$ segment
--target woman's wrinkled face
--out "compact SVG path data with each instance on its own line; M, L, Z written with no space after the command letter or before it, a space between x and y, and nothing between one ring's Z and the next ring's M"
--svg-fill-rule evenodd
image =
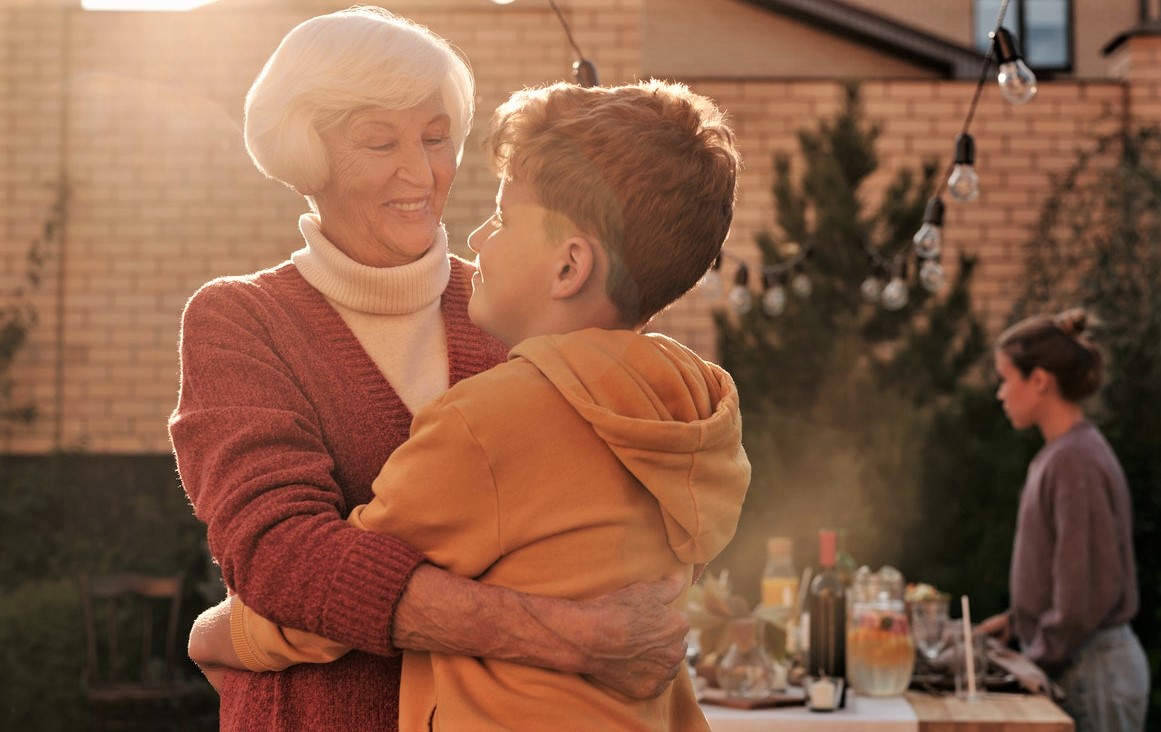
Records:
M1000 350L996 350L994 357L994 367L1000 382L996 396L1001 403L1005 413L1013 427L1020 430L1037 424L1042 398L1042 392L1033 381L1034 372L1026 378L1016 366L1008 355Z
M451 121L439 96L406 110L367 109L354 112L343 122L321 134L331 167L327 185L314 196L323 234L345 254L361 264L378 267L398 266L419 260L432 245L456 171L456 151L450 135Z

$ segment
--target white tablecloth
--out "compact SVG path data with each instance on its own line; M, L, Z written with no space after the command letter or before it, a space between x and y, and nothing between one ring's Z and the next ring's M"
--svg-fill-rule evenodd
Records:
M846 708L832 712L812 712L801 706L748 710L743 710L703 703L702 708L713 732L789 732L793 731L818 732L918 732L918 718L904 697L877 698L869 697L860 698L848 692Z

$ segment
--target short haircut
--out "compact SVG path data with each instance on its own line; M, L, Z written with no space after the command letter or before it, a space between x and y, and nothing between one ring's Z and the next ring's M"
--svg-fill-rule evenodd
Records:
M734 133L717 104L682 85L653 80L623 86L586 88L564 83L518 91L495 111L484 148L501 178L529 184L543 206L604 246L611 264L605 290L627 325L642 325L694 286L719 255L731 225L740 157L736 150Z
M1089 317L1084 309L1074 308L1055 316L1039 315L1023 320L1004 331L998 340L997 349L1005 354L1025 379L1038 367L1055 376L1060 395L1070 402L1078 402L1099 390L1102 377L1102 356L1099 350L1085 335Z
M262 173L309 197L324 188L329 176L329 163L320 133L346 119L354 111L372 108L395 110L411 109L439 93L451 119L451 138L456 147L458 161L471 125L474 108L474 79L467 63L448 42L412 21L376 7L357 7L309 19L290 30L270 57L250 89L245 102L245 142L253 162Z

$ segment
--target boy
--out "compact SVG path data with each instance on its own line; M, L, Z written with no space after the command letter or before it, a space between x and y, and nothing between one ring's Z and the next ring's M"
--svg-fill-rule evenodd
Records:
M536 594L575 598L593 598L637 580L656 579L710 561L732 539L749 479L749 465L742 448L738 395L728 374L667 337L639 333L649 319L694 286L716 258L730 227L739 161L732 132L714 103L680 85L652 81L612 88L583 88L565 83L517 92L495 112L486 146L501 179L496 213L468 238L478 257L469 312L474 322L513 348L508 362L462 382L415 416L410 439L393 454L374 483L375 501L355 508L349 520L364 529L392 533L453 572ZM405 652L399 729L578 729L708 730L685 673L655 700L631 701L576 676L521 665L461 656ZM331 660L346 651L332 642L258 618L234 599L230 617L234 650L249 670L277 670L298 662ZM201 664L224 660L193 654Z

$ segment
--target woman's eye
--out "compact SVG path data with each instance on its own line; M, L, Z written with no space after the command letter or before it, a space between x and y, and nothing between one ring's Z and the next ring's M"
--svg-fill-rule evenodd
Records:
M433 146L441 145L449 141L449 136L445 135L430 137L426 139L426 144Z
M370 147L374 150L379 151L387 151L392 150L395 146L395 142L387 142L385 143L374 144Z

